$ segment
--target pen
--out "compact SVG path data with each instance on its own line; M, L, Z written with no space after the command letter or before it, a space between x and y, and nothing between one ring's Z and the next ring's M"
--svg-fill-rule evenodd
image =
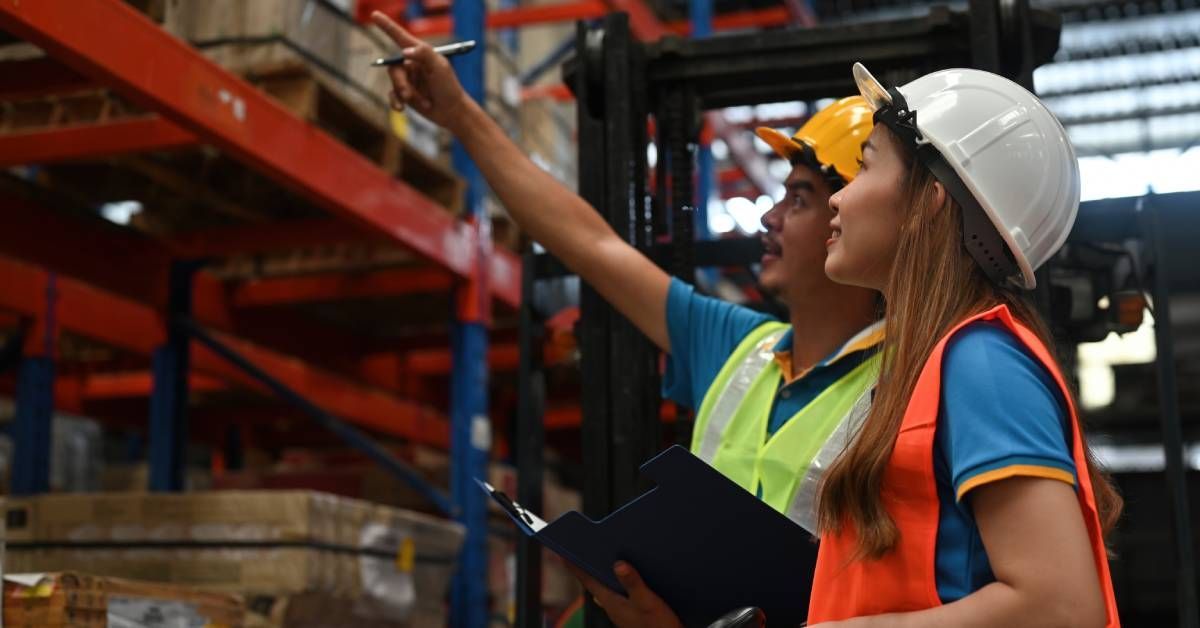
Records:
M468 53L476 47L476 40L468 40L460 42L434 47L434 52L446 56L451 56ZM402 53L391 57L378 58L372 64L372 66L389 66L401 64L406 59Z

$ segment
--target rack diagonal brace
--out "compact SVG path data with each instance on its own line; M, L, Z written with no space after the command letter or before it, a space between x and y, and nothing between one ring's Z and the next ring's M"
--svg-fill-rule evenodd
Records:
M455 508L450 499L426 481L420 474L398 459L368 436L347 423L328 413L289 387L270 376L235 350L223 343L195 322L187 319L179 319L175 324L194 339L265 386L282 399L309 415L312 419L351 446L362 452L407 484L447 515L454 515Z

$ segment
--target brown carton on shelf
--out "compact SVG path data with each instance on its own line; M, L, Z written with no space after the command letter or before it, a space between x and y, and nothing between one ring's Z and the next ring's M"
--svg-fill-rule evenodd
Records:
M102 628L125 621L124 626L136 621L140 625L150 618L173 625L201 625L225 628L242 628L244 621L245 610L241 599L237 596L200 591L185 587L94 576L75 572L61 572L11 575L4 580L4 625L10 628Z
M343 598L381 616L407 618L419 612L441 613L463 534L460 525L435 517L309 491L222 491L190 494L81 494L12 499L7 503L9 549L5 571L47 571L83 568L102 575L192 585L209 590L278 597L308 592Z

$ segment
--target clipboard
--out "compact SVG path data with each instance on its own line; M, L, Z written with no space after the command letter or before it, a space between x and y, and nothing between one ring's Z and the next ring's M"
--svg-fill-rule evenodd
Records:
M798 626L805 623L818 544L808 532L680 446L673 446L642 465L639 472L656 485L598 522L572 510L549 524L485 483L478 482L509 515L520 530L614 590L625 593L611 569L616 560L632 563L649 587L673 609L685 626L706 626L733 609L749 606L761 607L772 626Z

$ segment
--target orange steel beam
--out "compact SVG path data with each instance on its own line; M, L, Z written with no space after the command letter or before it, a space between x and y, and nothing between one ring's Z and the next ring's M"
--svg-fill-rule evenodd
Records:
M657 16L639 0L581 0L583 1L494 11L488 13L486 24L488 29L516 28L541 24L597 19L614 10L629 12L634 32L639 38L653 40L669 34L689 36L692 30L690 20L679 20L663 24L659 22ZM714 15L712 27L714 31L738 30L784 26L793 22L793 15L786 6ZM438 15L406 21L406 28L418 37L438 37L450 35L454 24L450 15ZM403 16L392 12L393 16L403 20Z
M445 448L449 443L448 422L436 410L357 383L347 378L307 364L298 359L259 347L244 340L217 333L221 340L278 380L303 394L320 407L350 422L371 430ZM159 314L151 308L97 289L78 281L59 276L57 280L58 324L62 329L133 353L148 356L165 340L164 324ZM22 315L37 316L43 300L48 272L0 257L0 307ZM197 343L193 343L192 362L195 371L261 392L263 388L243 373Z
M403 373L409 376L434 376L450 374L453 366L451 351L444 349L411 350L403 356ZM519 349L516 344L493 344L488 350L488 363L493 371L511 371L517 368Z
M92 80L55 60L47 57L0 62L0 99L7 100L29 99L96 88L96 83Z
M360 385L344 377L307 364L295 358L263 350L245 341L221 334L214 334L227 346L244 356L269 375L304 396L329 413L368 429L443 448L449 448L449 421L432 407L399 398L389 392ZM201 354L219 360L216 356L204 350Z
M170 259L148 236L111 224L97 216L89 218L72 216L14 196L4 195L0 197L0 253L82 280L101 288L153 305L166 306L167 270Z
M654 41L671 34L670 30L661 22L651 8L642 0L606 0L608 5L615 11L621 11L627 13L631 30L635 37L643 41Z
M77 375L57 375L56 380L56 391L63 394L78 395L82 401L128 398L148 398L153 390L153 374L148 371L130 371L128 372L93 373ZM202 373L190 373L189 378L189 389L194 393L226 390L230 387L224 380Z
M522 101L545 99L552 100L558 102L569 102L573 100L574 96L569 87L562 83L554 83L543 85L536 85L522 88L521 93L521 97Z
M452 355L448 349L414 349L395 356L396 363L389 362L386 354L377 354L363 359L364 370L369 363L379 373L398 373L403 376L412 377L445 376L451 373L453 366ZM509 372L517 370L519 357L519 344L510 343L495 343L489 348L488 359L489 368L494 372ZM560 364L566 362L575 348L573 343L565 346L551 338L543 347L543 361L547 364Z
M722 31L785 26L791 23L792 19L791 13L785 6L762 9L721 14L713 16L712 31ZM664 26L671 33L682 36L689 36L692 30L690 20L680 20L668 23Z
M334 213L386 236L468 280L476 273L476 231L446 214L432 201L321 130L283 108L268 95L224 69L119 0L73 0L69 2L0 2L0 28L45 49L51 56L80 73L114 87L133 102L157 112L286 187L302 194ZM498 250L491 255L486 271L490 293L512 306L520 303L520 259L510 252ZM113 33L119 33L119 45L114 45Z
M193 145L198 142L195 135L155 115L117 121L76 125L14 133L0 133L0 167L89 159L119 154L158 150L168 150Z
M456 283L456 279L443 269L392 269L353 274L319 275L250 280L241 283L232 289L231 302L236 307L256 307L362 298L395 296L404 294L449 292Z
M260 225L217 227L183 233L166 239L163 244L176 256L198 258L224 257L301 249L356 242L371 242L387 244L387 240L379 235L344 221L328 218L306 218L297 220L273 223L267 229Z
M0 196L0 252L39 267L44 267L157 309L165 308L168 270L173 253L149 237L97 218L75 217L16 197ZM304 319L291 312L274 312L266 319L252 311L234 312L224 283L206 273L198 273L194 283L194 310L196 319L206 326L244 336L297 355L327 358L331 355L352 354L366 349L362 339ZM28 234L53 234L54 247Z
M544 413L544 426L549 430L577 428L581 425L582 413L581 407L572 405L547 408ZM660 418L665 423L674 422L677 417L675 404L664 401L660 408Z
M489 11L486 18L486 29L503 29L553 23L596 19L609 12L609 6L599 0L583 0L574 2ZM406 21L406 28L417 37L428 37L450 35L453 31L453 20L449 14Z

